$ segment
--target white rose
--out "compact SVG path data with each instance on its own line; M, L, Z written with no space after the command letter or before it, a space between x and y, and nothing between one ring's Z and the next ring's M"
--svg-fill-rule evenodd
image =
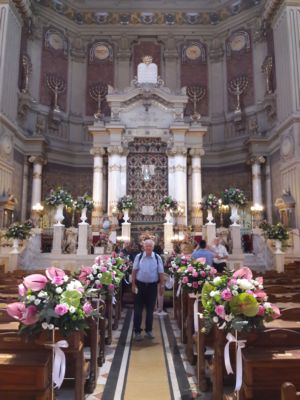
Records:
M246 290L250 290L254 288L252 283L247 279L239 279L238 278L237 283L241 289Z
M48 324L45 322L42 323L42 327L44 330L48 329Z
M187 283L187 286L190 287L192 286L192 283Z
M36 295L40 298L46 298L48 296L46 292L44 291L40 291L38 295Z
M63 291L64 290L60 287L57 287L55 291L56 291L57 294L61 294Z
M37 307L41 302L41 300L40 299L36 299L34 302L34 303Z
M71 314L75 313L76 309L74 306L70 306L69 311Z
M221 278L219 277L217 277L213 279L213 284L217 285L221 282Z
M69 278L68 275L64 275L64 278L63 278L65 282L67 282Z
M212 291L209 293L210 297L214 297L215 293L215 291Z
M67 286L67 290L76 290L83 287L82 286L82 285L80 281L76 280L72 280Z
M28 300L32 302L34 302L36 298L36 296L32 295L30 296L28 296Z
M260 284L258 287L259 289L263 289L263 285Z
M213 318L213 322L216 323L218 323L219 319L217 316L214 316Z
M266 301L263 305L265 309L271 308L271 303L267 302Z

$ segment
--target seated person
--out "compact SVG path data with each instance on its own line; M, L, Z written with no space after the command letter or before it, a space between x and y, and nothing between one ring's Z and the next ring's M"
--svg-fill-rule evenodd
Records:
M222 245L219 237L216 237L213 244L212 249L215 255L213 261L213 265L216 269L218 272L222 273L227 264L226 261L228 258L228 254L227 250L224 245Z
M213 261L214 253L207 249L205 240L201 240L199 244L199 249L194 250L191 257L192 259L205 258L207 264L211 266L213 265Z

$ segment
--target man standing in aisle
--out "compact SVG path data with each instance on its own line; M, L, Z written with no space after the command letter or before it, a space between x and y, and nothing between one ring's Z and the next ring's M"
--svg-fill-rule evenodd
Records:
M141 332L142 315L144 306L146 307L145 338L154 339L152 332L153 318L153 312L156 304L158 281L159 283L159 290L161 295L163 294L164 284L164 271L162 259L159 255L153 252L154 246L154 242L149 239L144 241L143 248L144 246L144 251L136 256L134 261L132 275L132 290L135 294L134 315L134 323L135 339L138 341L142 339Z

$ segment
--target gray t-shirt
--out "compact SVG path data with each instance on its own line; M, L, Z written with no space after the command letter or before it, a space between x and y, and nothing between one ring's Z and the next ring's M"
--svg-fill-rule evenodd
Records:
M151 283L158 282L160 273L164 273L164 269L162 260L160 256L152 252L151 256L146 256L144 251L142 257L140 261L140 254L136 255L133 265L133 269L137 271L136 275L136 279L141 282L147 283Z

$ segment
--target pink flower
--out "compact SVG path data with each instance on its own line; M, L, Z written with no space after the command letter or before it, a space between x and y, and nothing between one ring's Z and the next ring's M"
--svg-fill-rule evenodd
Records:
M61 316L65 315L68 311L68 306L65 304L60 304L56 305L56 306L54 310L57 315Z
M24 303L16 302L8 305L6 309L7 313L12 317L18 320L25 325L30 325L35 324L38 320L38 309L34 305L30 305L28 308Z
M223 298L226 302L227 301L231 300L232 296L232 292L231 294L230 290L226 289L222 291L221 294L222 300Z
M209 274L212 276L214 276L217 272L217 270L213 267L211 267L210 270Z
M102 272L107 272L107 267L103 266L100 268L101 273Z
M193 272L194 270L195 269L191 266L190 265L187 269L188 272Z
M219 305L215 307L215 312L220 318L224 319L225 317L225 309L223 305Z
M96 289L100 289L104 286L100 283L98 285L98 283L95 285Z
M234 272L233 277L234 278L238 279L239 278L252 279L252 277L253 275L251 270L247 267L243 267Z
M114 284L113 285L112 283L108 285L108 289L110 290L114 290L115 287Z
M206 277L206 272L205 271L201 271L200 275L203 277Z
M198 286L198 282L193 282L192 285L193 288L197 289L199 285Z
M261 305L260 304L258 310L257 315L260 316L264 316L265 312L265 308Z
M80 270L79 280L83 283L87 283L87 278L92 272L92 268L90 267L82 267Z
M83 310L86 315L90 315L93 311L93 309L92 305L88 302L86 302L83 306Z
M64 281L65 272L61 269L55 267L51 267L46 269L46 275L53 285L61 285L65 282Z
M199 275L197 271L194 271L192 275L193 277L197 278L198 276Z
M258 277L254 279L258 282L259 285L263 285L263 277Z
M24 285L23 284L19 284L18 287L18 292L20 296L25 296L27 292L27 291Z
M259 299L264 300L268 299L267 298L267 294L262 290L257 290L254 292L254 296Z
M273 319L279 318L281 315L280 310L276 305L272 304L271 305L272 311L271 315Z
M24 278L23 282L27 289L31 289L33 291L39 291L45 288L45 287L48 282L47 278L43 275L39 274L31 274L33 275L29 275Z
M182 279L182 283L185 284L189 283L188 282L188 277L184 276Z
M228 283L229 286L232 286L237 284L237 279L230 279Z
M196 261L202 264L205 264L206 262L206 258L204 257L200 257L196 259Z

